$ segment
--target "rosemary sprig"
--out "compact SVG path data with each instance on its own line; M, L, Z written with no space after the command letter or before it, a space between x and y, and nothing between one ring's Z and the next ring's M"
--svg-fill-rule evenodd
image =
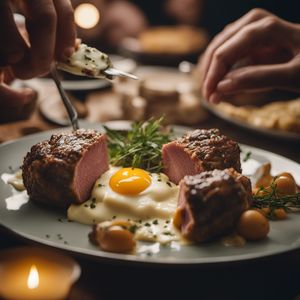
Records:
M115 166L132 167L138 167L146 170L150 172L154 172L159 173L162 169L161 149L163 145L171 140L171 132L162 132L162 124L163 118L157 119L150 118L147 122L142 122L132 123L132 129L127 132L121 132L110 129L105 126L106 133L108 137L108 144L110 156L110 163Z
M262 187L258 190L256 194L253 195L253 199L252 206L260 209L269 207L270 211L267 216L273 219L275 210L281 208L288 212L294 209L300 209L300 192L292 195L282 195L278 193L276 183L276 176L272 182L270 186L266 188Z

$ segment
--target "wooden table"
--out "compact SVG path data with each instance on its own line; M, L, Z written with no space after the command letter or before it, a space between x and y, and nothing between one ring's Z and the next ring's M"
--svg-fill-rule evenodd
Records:
M111 264L96 262L89 258L76 256L75 257L82 267L82 276L73 288L69 298L89 300L96 299L232 299L296 299L296 295L300 294L300 251L294 251L289 253L252 261L229 264L208 265L199 267L182 268L168 267L170 268L155 267L147 269L138 266ZM241 129L211 115L206 122L197 125L204 128L215 127L220 128L223 133L242 143L265 149L285 156L300 163L300 143L281 141ZM30 120L8 124L0 124L0 139L3 141L17 138L27 133L54 128L53 124L48 123L42 119L37 111ZM21 245L28 243L10 235L6 232L0 230L0 249ZM97 119L97 111L93 110L92 120Z

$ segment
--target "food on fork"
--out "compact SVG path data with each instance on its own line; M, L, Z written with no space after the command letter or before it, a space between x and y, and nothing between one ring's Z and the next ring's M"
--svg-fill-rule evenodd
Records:
M183 236L188 239L197 242L204 242L225 234L230 232L234 227L238 220L242 212L248 208L252 198L251 184L249 179L230 168L231 169L209 171L191 176L185 176L180 183L180 189L178 203L178 207L174 219L175 225L180 229Z
M234 168L236 171L241 172L240 156L240 149L238 143L221 134L219 129L197 129L193 131L186 133L183 137L164 145L162 149L162 153L164 168L164 172L170 179L173 183L178 184L185 175L195 175L202 172L217 169Z
M107 78L107 75L103 72L112 66L112 63L108 55L100 51L95 48L90 47L85 44L79 44L78 48L66 62L58 62L57 65L58 68L65 71L76 75L93 77L102 78Z
M108 169L108 156L106 136L93 130L88 130L81 129L68 133L61 133L52 135L50 139L39 143L33 146L26 156L22 167L24 184L31 199L51 206L67 208L71 203L81 203L89 198L93 186L97 178Z

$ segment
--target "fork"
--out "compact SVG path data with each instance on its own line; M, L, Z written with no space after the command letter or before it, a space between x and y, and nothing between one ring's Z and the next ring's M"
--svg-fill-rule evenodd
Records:
M52 63L50 69L50 74L52 78L55 83L60 95L64 105L66 109L73 128L73 130L75 130L79 129L78 118L78 114L75 108L68 97L63 88L59 78L55 64L56 63Z
M134 75L117 69L110 67L106 69L103 72L106 76L111 77L124 77L136 80L138 80L138 77Z

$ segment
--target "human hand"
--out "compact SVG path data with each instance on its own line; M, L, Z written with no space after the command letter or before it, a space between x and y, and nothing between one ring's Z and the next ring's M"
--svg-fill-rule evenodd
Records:
M208 101L214 103L218 103L228 96L240 93L262 92L272 89L280 89L294 91L300 91L299 79L300 77L300 25L288 22L281 19L262 9L254 9L244 16L230 25L226 26L224 30L213 39L203 56L200 62L199 67L203 82L202 91L204 98Z
M70 56L74 50L76 34L73 18L73 9L70 0L33 0L29 1L23 0L18 1L20 9L26 20L26 34L22 34L18 29L13 17L10 1L0 1L0 38L2 46L0 49L0 67L6 66L10 66L16 77L23 79L28 79L48 72L53 59L63 60Z
M0 71L0 123L21 120L28 118L32 113L36 103L37 97L37 92L29 88L13 89L9 84L14 78L9 68L5 68Z

